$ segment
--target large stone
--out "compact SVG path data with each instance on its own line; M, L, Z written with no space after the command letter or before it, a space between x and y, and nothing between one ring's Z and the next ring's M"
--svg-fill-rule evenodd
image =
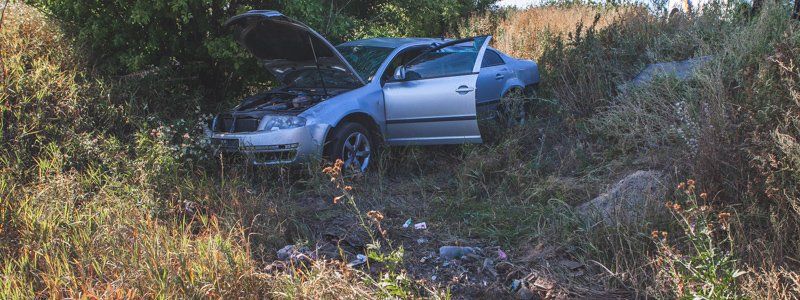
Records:
M664 201L667 191L666 178L662 172L654 171L638 171L629 175L613 186L610 190L590 201L580 205L577 208L578 213L595 222L602 222L609 226L639 224L647 218L664 211Z
M635 78L621 86L621 90L627 87L640 86L651 82L655 77L662 76L673 76L680 80L685 80L694 74L696 70L707 62L711 60L712 56L702 56L681 61L677 61L657 63L651 64L645 67Z

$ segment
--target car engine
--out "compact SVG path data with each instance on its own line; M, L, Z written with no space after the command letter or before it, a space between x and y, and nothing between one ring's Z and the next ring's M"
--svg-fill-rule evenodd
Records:
M324 93L312 89L307 90L280 90L261 93L244 99L241 104L236 107L230 112L218 115L209 126L213 132L249 132L256 131L261 120L265 115L272 114L298 114L315 105L337 94L337 91Z
M235 112L256 111L269 111L274 112L278 111L285 112L301 112L310 107L330 97L331 96L321 94L303 91L273 91L252 96L244 99L242 103L234 109Z

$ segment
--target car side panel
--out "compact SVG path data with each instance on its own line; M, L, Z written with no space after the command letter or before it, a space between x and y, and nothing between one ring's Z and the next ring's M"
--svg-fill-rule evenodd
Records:
M387 104L388 142L395 145L418 144L426 145L433 144L446 144L479 143L481 140L476 120L475 96L474 91L463 93L456 92L459 87L474 87L477 79L477 73L465 75L389 83L384 86L384 94L390 96Z
M384 139L386 136L386 127L385 104L379 75L386 71L386 69L395 56L408 48L421 45L428 45L423 42L420 43L412 43L396 48L386 59L377 70L376 75L376 79L361 88L341 94L320 103L299 115L310 120L313 119L324 125L315 130L314 138L314 142L320 144L320 156L322 153L322 147L329 132L336 126L347 116L354 113L364 113L370 116L380 128L380 134Z
M479 116L485 115L489 112L495 110L498 103L505 90L508 79L512 76L507 66L505 64L481 68L476 85L477 111Z
M514 61L510 61L508 65L514 75L513 77L517 78L522 84L524 86L535 84L540 82L540 77L538 69L538 65L534 62L529 60L520 60L511 58Z
M382 137L385 130L384 104L382 92L378 86L369 84L363 87L338 95L320 103L300 114L300 116L305 118L311 123L321 124L318 130L313 135L314 143L318 145L321 156L325 139L330 131L339 124L341 120L353 113L363 113L369 115L380 128Z

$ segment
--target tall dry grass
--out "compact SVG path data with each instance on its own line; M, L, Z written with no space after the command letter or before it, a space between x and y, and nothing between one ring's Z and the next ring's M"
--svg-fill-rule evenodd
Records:
M459 34L465 36L490 33L494 36L493 41L493 46L511 56L528 59L538 59L553 36L565 37L573 33L579 25L585 26L594 23L597 17L596 29L604 28L621 16L634 9L630 7L606 8L583 6L560 7L554 6L544 6L520 10L514 9L474 16L460 29Z

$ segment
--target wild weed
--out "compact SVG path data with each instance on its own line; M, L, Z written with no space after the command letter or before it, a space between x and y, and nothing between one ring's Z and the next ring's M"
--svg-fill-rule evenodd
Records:
M332 199L335 204L341 202L348 205L349 209L356 217L360 226L365 230L369 237L370 243L366 245L367 267L373 262L381 263L383 267L377 279L365 274L364 280L377 286L384 297L393 297L406 298L412 296L412 282L402 268L404 251L402 245L396 248L392 246L392 241L388 238L386 230L382 228L381 222L384 218L383 214L377 211L372 211L362 214L353 191L353 187L347 183L347 178L353 176L361 176L360 172L346 176L343 172L349 172L343 169L343 161L338 158L333 165L325 168L322 172L328 175L340 193ZM385 249L381 241L385 241Z
M732 219L731 213L712 208L707 192L698 193L695 180L690 180L679 183L677 193L678 198L673 202L667 202L666 205L674 217L679 231L671 236L667 231L652 231L652 237L657 245L657 256L654 264L658 278L671 285L671 289L679 298L706 299L732 299L740 296L735 279L745 273L737 269L730 229Z

